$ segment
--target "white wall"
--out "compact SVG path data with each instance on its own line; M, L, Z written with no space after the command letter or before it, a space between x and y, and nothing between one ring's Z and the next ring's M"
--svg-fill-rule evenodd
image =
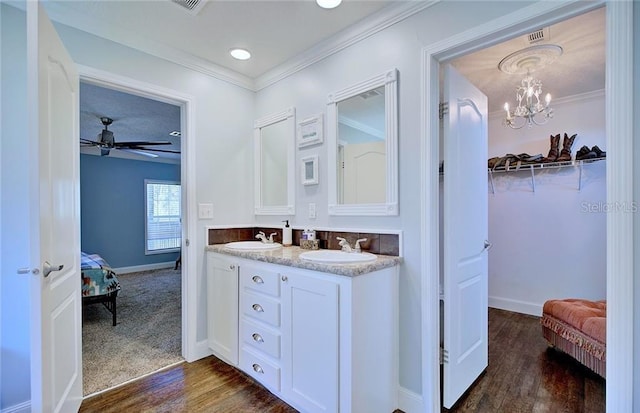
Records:
M400 215L396 217L328 217L327 144L296 150L296 171L300 171L300 157L316 154L319 156L319 185L302 187L298 177L296 184L296 215L290 220L294 226L319 227L398 229L403 231L404 249L404 262L401 267L400 292L400 383L403 388L417 395L421 394L421 345L420 260L421 250L420 227L420 96L420 60L421 48L526 5L515 2L500 3L500 7L489 7L483 2L450 2L440 3L312 65L277 83L259 91L256 100L256 115L263 116L294 105L298 121L318 112L326 113L327 94L396 67L399 72L399 197ZM259 224L279 223L279 217L256 217ZM317 204L317 218L313 220L308 218L308 203Z
M489 236L493 246L489 253L489 305L494 307L541 316L544 301L554 298L606 299L606 197L605 162L597 162L583 167L582 190L578 190L579 168L542 171L535 174L535 192L533 192L530 172L494 173L495 194L489 194ZM560 149L565 131L570 136L577 133L572 149L573 157L582 144L591 147L597 145L605 151L604 92L589 97L566 103L554 103L555 116L546 125L514 130L502 126L502 112L489 118L489 156L502 156L508 153L549 154L549 135L562 134Z
M0 374L0 409L23 404L30 400L30 395L29 286L30 274L18 275L16 269L29 265L28 170L27 154L29 149L27 144L26 93L27 82L26 75L26 20L23 13L1 2L2 15L0 39L1 43L2 65L1 87L2 91L2 120L0 124L2 131L2 139L0 143L0 164L2 181L0 186L1 212L1 268L2 288L0 292L1 322L0 344L2 360Z

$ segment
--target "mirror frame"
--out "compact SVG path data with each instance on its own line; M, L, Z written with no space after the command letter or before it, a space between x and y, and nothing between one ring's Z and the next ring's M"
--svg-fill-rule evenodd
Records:
M394 68L383 73L328 95L327 112L328 172L328 209L329 215L354 216L393 216L399 214L398 201L398 144L397 75L398 71ZM371 204L337 204L337 172L336 168L338 151L338 102L345 100L381 86L385 86L385 131L386 153L386 202Z
M295 199L295 161L294 156L296 133L295 110L293 106L280 112L265 116L259 119L254 122L254 179L255 215L295 215L295 207L294 203ZM262 205L261 169L262 165L261 154L262 148L261 129L268 126L282 121L289 121L289 127L290 135L287 139L287 179L287 204L279 206L266 206Z

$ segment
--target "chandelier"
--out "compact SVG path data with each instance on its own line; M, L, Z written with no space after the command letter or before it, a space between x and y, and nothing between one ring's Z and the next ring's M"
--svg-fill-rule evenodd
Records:
M549 119L553 117L553 109L549 107L551 100L551 96L548 92L544 99L544 105L540 100L542 93L542 82L532 76L528 69L526 76L521 80L521 85L516 88L516 97L517 105L513 111L511 111L508 103L505 103L504 108L506 112L506 117L503 122L503 126L508 126L514 129L519 129L525 126L531 127L534 125L542 125L547 123Z

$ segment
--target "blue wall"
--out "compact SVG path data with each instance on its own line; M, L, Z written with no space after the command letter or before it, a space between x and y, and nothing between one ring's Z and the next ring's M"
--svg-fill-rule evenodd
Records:
M100 254L113 268L143 265L177 260L178 253L145 255L145 235L144 179L180 181L180 165L124 159L107 156L80 155L81 207L81 247L83 252Z

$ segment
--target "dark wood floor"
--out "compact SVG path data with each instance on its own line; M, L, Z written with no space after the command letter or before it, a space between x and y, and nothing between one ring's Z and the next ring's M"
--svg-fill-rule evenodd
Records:
M541 334L538 318L494 309L489 310L489 367L475 384L450 411L443 408L443 412L508 413L557 413L566 412L601 413L605 411L605 381L567 356L548 348ZM213 357L209 357L193 363L185 363L87 399L83 401L80 412L167 412L176 413L189 412L250 413L277 412L287 413L296 411L244 374Z
M542 336L539 318L521 314L494 309L489 309L489 365L486 371L469 391L455 404L451 410L443 409L442 412L507 413L600 413L605 412L605 380L578 363L572 358L549 347Z

